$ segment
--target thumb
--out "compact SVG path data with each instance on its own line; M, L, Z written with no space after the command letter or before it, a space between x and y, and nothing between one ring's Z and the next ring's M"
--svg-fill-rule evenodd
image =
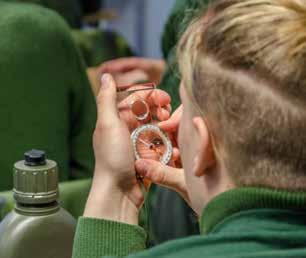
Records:
M115 123L119 118L117 107L117 100L116 102L117 95L116 88L117 90L116 84L113 78L110 74L104 74L101 78L101 85L98 94L97 99L97 103L98 121L104 124L105 125L112 125L114 121Z
M182 115L183 109L181 105L172 115L168 120L161 122L158 125L161 129L167 132L176 132L178 129Z
M186 186L184 173L183 169L178 169L168 166L164 165L159 162L151 160L147 160L141 159L142 160L137 160L135 164L137 173L145 179L151 181L156 184L161 185L176 191L188 202L189 198L188 197Z

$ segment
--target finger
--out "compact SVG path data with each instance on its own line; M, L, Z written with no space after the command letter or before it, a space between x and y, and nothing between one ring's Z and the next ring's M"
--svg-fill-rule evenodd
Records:
M115 82L113 78L110 74L104 74L101 79L101 85L97 98L97 99L98 121L102 123L104 125L110 125L114 122L118 120L119 118L117 107L116 96L116 86Z
M129 58L121 58L106 62L102 64L100 68L100 72L104 73L106 72L110 73L123 72L128 72L135 69L141 69L141 71L144 67L144 61L140 58L131 57Z
M168 93L165 92L161 90L155 89L156 90L148 91L140 91L136 93L132 94L120 102L118 107L121 109L128 108L132 102L133 102L137 99L141 99L146 101L150 108L151 107L161 107L165 108L170 111L171 111L170 102L171 104L171 98ZM142 86L138 86L136 87L140 87ZM133 89L135 88L130 88Z
M180 152L178 148L173 148L172 160L174 161L174 162L179 160L180 158Z
M135 131L133 130L139 126L139 123L135 117L135 116L131 111L130 109L120 109L119 112L120 119L125 122L126 126L127 125L130 132Z
M169 132L174 132L178 130L178 129L182 114L182 107L179 107L172 115L168 120L160 122L158 125L162 130Z
M143 70L137 69L132 70L127 72L116 72L112 73L116 82L117 82L117 85L131 85L136 83L140 81L148 81L148 76Z
M152 116L153 122L157 122L167 120L170 118L170 113L167 109L166 107L151 107L150 110L150 112Z
M150 106L169 106L171 102L171 98L169 94L166 92L162 90L156 89L157 90L152 91L152 93L147 96L146 97L147 101Z
M176 121L178 120L172 118L171 116L169 119L165 121L161 120L161 121L163 121L158 124L159 128L165 131L171 133L169 132L173 132L177 131L177 130L179 126L179 121Z
M170 117L170 112L167 110L163 108L159 107L157 110L157 115L158 121L164 121L169 119Z
M102 73L114 73L123 72L124 69L125 71L125 63L129 61L128 60L127 58L121 58L117 59L105 62L99 67L99 71Z
M130 107L122 108L123 107L118 107L119 113L120 118L125 122L128 127L130 131L132 131L137 127L139 126L139 122L136 117L134 113L132 111ZM156 122L169 119L170 115L169 111L163 108L162 107L163 110L158 112L158 115L157 112L159 108L152 108L150 111L150 116L148 116L148 118L144 120L142 120L142 123L147 123L151 122L155 124Z
M178 138L177 140L178 131L174 132L176 133L171 133L167 132L169 138L173 146L174 147L178 147L178 141L177 143Z
M137 173L144 178L153 182L154 183L173 189L181 194L187 199L187 194L184 173L182 169L178 169L164 165L159 162L151 160L144 160L142 159L135 162Z

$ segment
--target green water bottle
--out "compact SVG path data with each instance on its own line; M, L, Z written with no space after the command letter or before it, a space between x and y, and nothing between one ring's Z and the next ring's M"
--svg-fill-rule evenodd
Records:
M25 160L15 163L14 168L14 187L13 191L16 204L15 209L4 218L0 225L0 258L71 258L76 221L68 212L61 208L58 202L58 174L56 162L46 159L44 151L34 150L25 153Z

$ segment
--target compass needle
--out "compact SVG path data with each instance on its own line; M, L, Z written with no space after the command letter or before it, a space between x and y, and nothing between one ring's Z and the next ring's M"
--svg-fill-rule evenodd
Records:
M136 159L144 159L149 158L148 153L148 149L152 151L150 155L154 155L154 157L149 157L164 164L168 164L171 159L172 155L172 150L173 150L171 142L167 135L161 130L158 126L150 124L146 124L139 127L135 129L131 135L131 138L133 146ZM138 144L140 143L147 147L145 149Z
M151 149L152 145L151 143L148 143L143 140L139 138L138 140L146 146Z

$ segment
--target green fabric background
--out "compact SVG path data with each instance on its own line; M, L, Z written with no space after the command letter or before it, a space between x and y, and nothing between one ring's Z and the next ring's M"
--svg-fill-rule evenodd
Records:
M0 157L0 191L12 189L12 168L15 161L23 159L23 153L28 150L34 148L45 150L49 159L57 160L59 167L59 175L60 181L87 177L92 174L94 163L92 144L92 136L96 118L96 112L95 101L86 74L84 65L70 34L68 26L55 12L33 5L28 4L0 2L0 29L1 33L0 48L0 76L1 80L0 95L0 140L2 149Z
M2 0L0 1L15 2L26 3L37 4L53 10L60 14L72 28L78 28L81 26L82 18L85 14L95 12L99 10L102 3L102 0Z
M104 31L97 29L91 28L93 29L80 30L72 29L72 35L75 42L83 57L85 62L88 67L92 67L100 65L103 62L117 58L131 56L132 52L124 38L118 34L114 32L108 31Z
M306 251L306 192L289 192L263 188L238 188L220 194L212 200L204 210L201 219L201 235L182 239L169 242L143 252L139 252L145 244L145 237L140 227L116 222L86 218L80 218L78 224L74 245L73 258L93 258L110 256L115 257L127 256L132 258L167 257L183 258L188 257L221 258L297 258L305 257Z

